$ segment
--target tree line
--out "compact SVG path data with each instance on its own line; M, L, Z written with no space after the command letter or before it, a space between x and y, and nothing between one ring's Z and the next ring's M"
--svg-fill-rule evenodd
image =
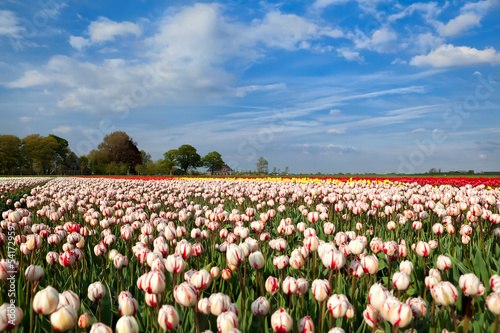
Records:
M21 139L14 135L0 135L0 174L5 175L78 175L90 174L99 175L115 175L134 174L145 175L186 174L190 171L194 171L200 167L206 167L212 173L222 168L225 164L220 153L213 151L202 157L193 146L186 144L166 152L163 159L153 161L151 155L143 150L139 150L135 141L126 132L118 131L105 136L97 148L85 155L79 156L72 152L66 139L51 134L45 137L38 134L32 134Z

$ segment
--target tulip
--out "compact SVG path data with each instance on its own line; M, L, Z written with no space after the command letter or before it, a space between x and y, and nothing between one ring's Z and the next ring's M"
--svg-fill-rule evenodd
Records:
M331 329L327 332L330 333L345 333L345 332L342 328L336 327L335 327Z
M185 307L191 307L197 304L199 292L191 283L184 282L174 288L174 297L177 303Z
M410 277L406 272L402 271L394 273L394 274L392 278L392 281L395 288L399 290L407 290L411 282L411 278Z
M439 270L444 271L450 269L452 265L452 262L450 258L446 256L442 255L439 255L437 259L436 265Z
M23 318L23 313L22 309L12 304L5 303L0 306L0 331L9 331L18 326L19 326Z
M113 260L113 263L116 269L121 269L125 268L128 264L128 260L127 256L121 255L122 254L117 254Z
M39 266L35 265L30 265L25 271L25 277L28 281L32 281L32 282L36 281L40 281L43 278L44 274L43 268Z
M230 304L231 304L229 296L226 295L221 293L213 293L209 298L209 305L210 311L212 315L217 316L224 312L229 311Z
M164 305L160 308L158 316L158 322L161 328L166 331L172 330L172 331L176 329L179 324L180 320L180 319L178 314L173 305Z
M59 294L59 299L58 308L64 305L69 305L71 306L78 312L80 308L80 300L78 295L74 292L70 290L67 290L62 293Z
M499 316L500 314L500 293L496 292L492 292L494 293L489 294L486 299L486 304L489 310L490 311L497 316Z
M353 259L349 265L348 270L350 274L354 277L359 277L357 278L364 276L365 272L360 260L356 259Z
M119 310L120 316L133 316L136 314L138 307L138 303L135 298L131 297L127 297L121 299L118 304L119 306Z
M427 313L428 308L426 302L420 297L416 297L418 298L409 298L406 302L411 308L413 316L413 317L417 318L421 318L425 316Z
M443 281L432 287L431 294L434 300L438 303L443 306L453 305L456 301L458 297L458 292L456 288L452 283L447 281Z
M90 333L113 333L113 332L112 328L102 323L97 323L93 324L90 330Z
M79 317L78 322L78 327L81 328L85 329L89 327L91 323L91 318L89 314L88 313L84 313Z
M411 275L413 271L413 264L411 261L405 260L406 261L402 261L399 266L400 271L404 271L405 272L409 275Z
M238 315L231 311L226 311L217 316L217 327L220 333L223 333L232 331L239 328L239 321L237 316Z
M288 276L287 276L282 283L282 288L284 293L288 295L291 295L296 293L297 291L297 282L295 278Z
M314 280L311 287L311 291L318 302L322 302L326 300L326 299L330 293L330 285L328 281L329 280L325 280L317 279L315 280Z
M341 252L334 249L328 249L321 258L322 261L324 266L329 269L340 269L345 265L346 261L346 256Z
M268 293L272 295L272 294L276 293L279 289L279 281L276 277L270 276L269 276L266 281L265 284L265 288Z
M206 315L210 314L210 306L209 299L207 298L202 298L200 299L199 299L197 307L198 307L198 311L203 314Z
M398 327L406 327L410 323L413 318L411 307L409 305L402 303L399 304L395 306L394 306L390 309L389 316L389 321L393 326Z
M309 288L309 284L308 280L303 278L299 278L298 280L297 278L297 294L303 296L306 294Z
M258 298L251 304L251 309L254 316L266 316L270 309L270 304L265 297L262 296Z
M374 255L368 255L361 258L361 263L365 272L372 275L377 273L379 269L379 263L378 258Z
M468 274L461 275L459 279L459 285L463 292L466 296L474 297L479 295L479 296L483 294L485 290L484 286L476 275L472 273L468 273Z
M237 245L233 244L231 244L228 248L226 253L226 257L229 264L236 266L240 265L245 259L245 256L242 248Z
M292 318L285 309L281 308L280 307L277 311L272 314L271 319L271 325L273 330L278 333L284 333L289 332L292 330L293 326L293 320Z
M104 285L100 282L98 281L89 285L88 290L88 297L92 302L98 301L103 298L106 294L106 289Z
M139 331L139 327L137 322L135 318L131 316L122 316L117 322L115 328L115 332L118 333L138 333Z
M159 305L159 301L157 295L155 294L145 293L145 301L147 305L154 308L158 306Z
M387 289L380 284L379 283L375 283L370 287L369 294L368 296L370 305L377 311L380 311L381 307L381 306L385 301L387 299L388 295Z
M184 272L186 265L185 261L182 257L181 255L173 254L174 255L169 255L166 259L165 263L165 267L170 273L177 274Z
M368 304L366 309L363 312L363 317L366 323L369 327L373 327L377 325L377 323L381 321L382 319L381 315L380 314L372 305Z
M78 316L76 310L72 306L68 305L64 305L57 310L51 314L50 319L51 324L54 329L59 332L63 332L68 330L75 326L77 322Z
M45 315L53 313L56 309L59 303L59 294L55 288L49 286L44 289L36 293L33 300L33 309L39 314L45 314Z
M249 265L255 269L261 269L264 267L265 263L264 257L260 251L256 251L258 252L254 252L249 255Z
M343 317L346 313L350 303L349 302L346 296L342 295L333 294L329 299L327 304L328 308L328 310L334 318L339 318Z
M192 277L190 279L191 284L195 286L198 290L203 290L207 289L210 285L212 281L212 277L208 271L203 269L199 271L194 273Z
M231 269L224 269L222 272L222 279L226 281L232 278L232 273Z
M315 331L315 327L312 318L309 316L305 316L299 320L298 329L299 333L314 333Z
M490 286L493 290L495 292L499 292L500 290L500 276L496 274L495 274L491 276L489 282Z
M397 306L402 303L398 299L393 296L389 294L385 301L381 304L380 309L380 313L383 319L387 321L390 321L390 317L391 309Z

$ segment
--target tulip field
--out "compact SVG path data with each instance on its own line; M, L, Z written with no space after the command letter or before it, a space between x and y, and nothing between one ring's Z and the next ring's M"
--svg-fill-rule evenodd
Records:
M498 332L500 307L500 178L171 178L6 178L0 180L1 231L0 236L0 331L21 332L337 332Z

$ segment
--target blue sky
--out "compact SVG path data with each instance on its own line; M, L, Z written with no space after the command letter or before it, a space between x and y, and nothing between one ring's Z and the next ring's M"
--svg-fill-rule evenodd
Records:
M500 165L500 0L416 2L381 0L252 1L230 0L217 2L165 1L73 1L57 0L19 1L0 1L0 133L24 136L34 133L59 135L69 140L71 149L80 155L96 147L104 135L116 130L123 130L156 159L166 151L187 143L195 146L201 156L216 149L230 166L239 170L254 169L258 156L267 158L271 169L289 167L291 172L353 173L424 172L431 168L451 170L499 171Z

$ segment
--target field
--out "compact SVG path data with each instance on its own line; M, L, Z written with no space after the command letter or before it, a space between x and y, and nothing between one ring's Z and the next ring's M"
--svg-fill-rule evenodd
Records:
M477 177L359 176L344 176L219 178L207 177L117 177L1 178L0 185L2 219L0 275L1 285L0 330L18 332L218 332L424 332L496 332L500 313L500 227L500 177Z

